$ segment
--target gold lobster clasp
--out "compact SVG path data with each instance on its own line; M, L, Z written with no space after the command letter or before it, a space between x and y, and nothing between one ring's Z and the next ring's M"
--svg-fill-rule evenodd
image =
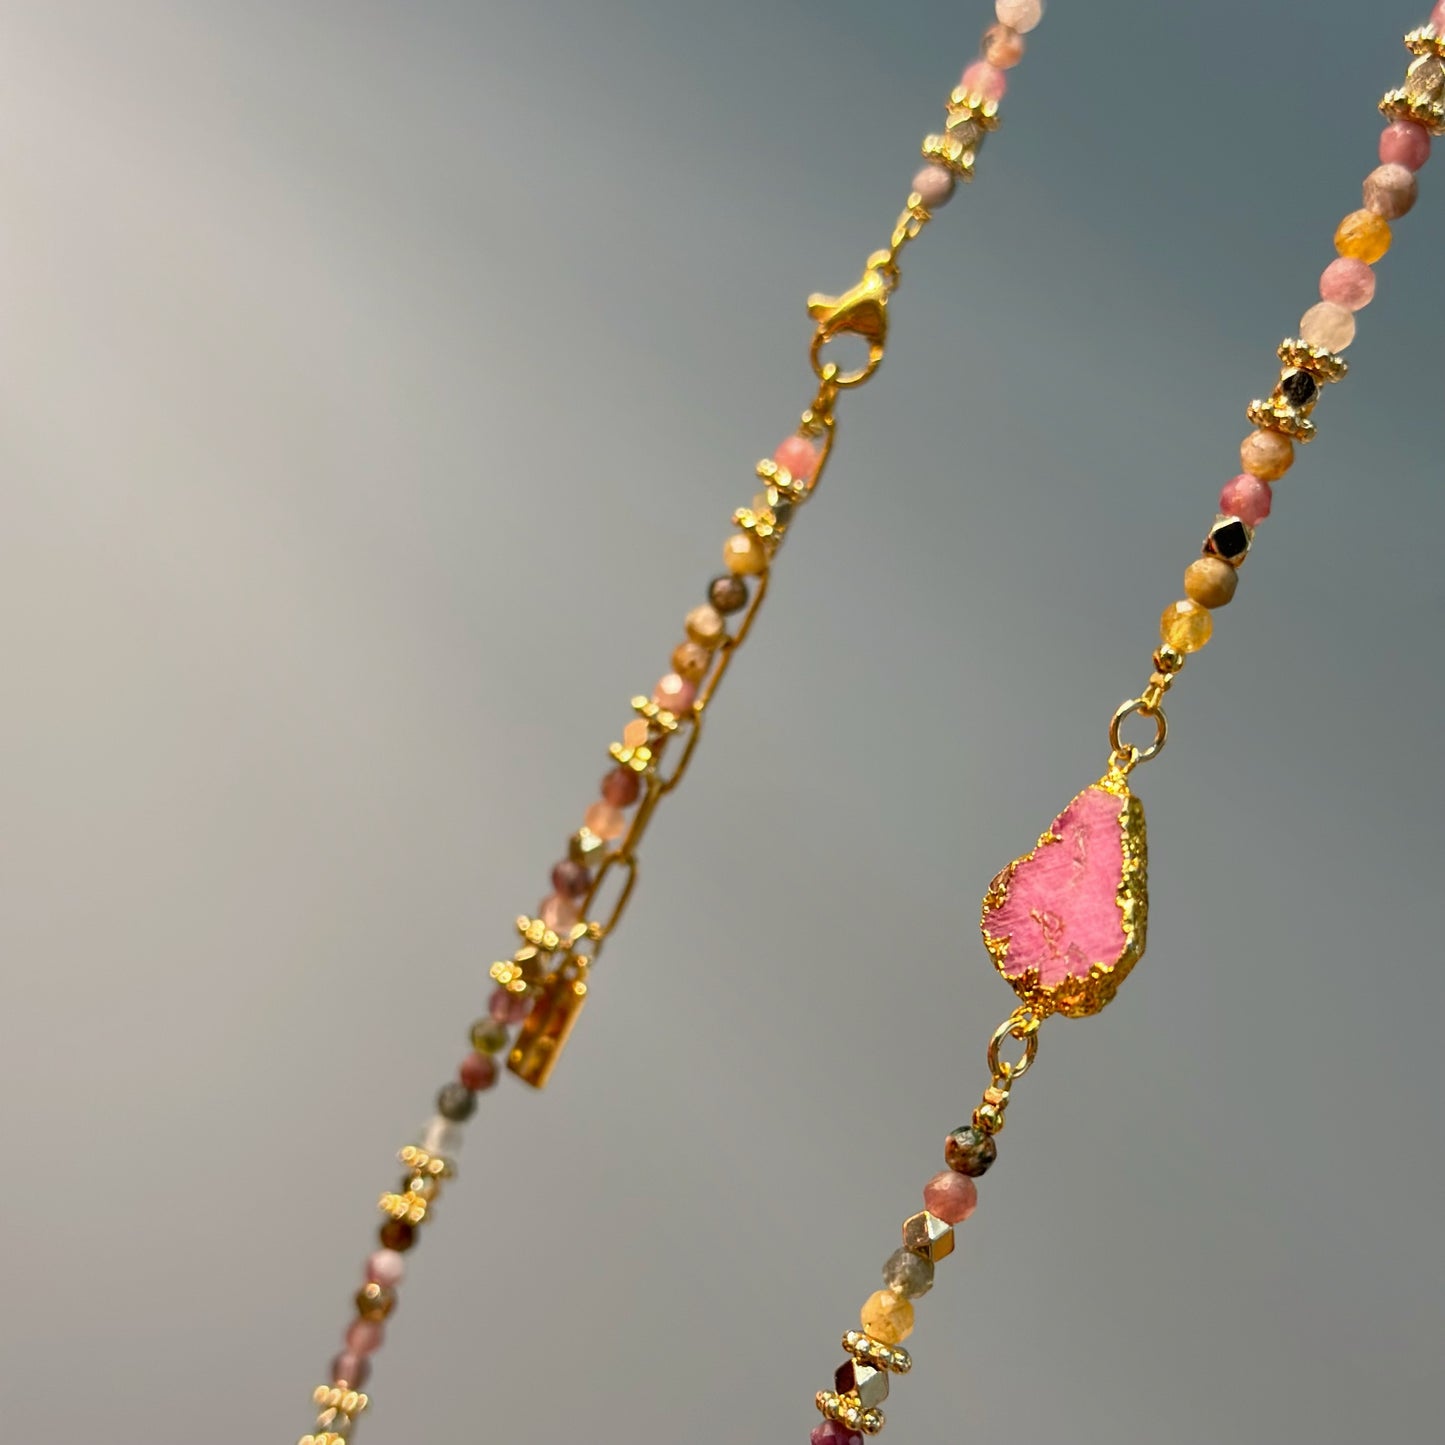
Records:
M862 279L851 289L837 297L815 294L808 301L808 313L818 324L810 350L811 363L819 378L839 387L851 387L866 381L880 366L884 356L888 328L887 301L898 281L898 270L892 251L879 251L870 257ZM867 362L854 372L840 373L835 363L824 361L822 352L827 343L842 335L855 335L867 343Z

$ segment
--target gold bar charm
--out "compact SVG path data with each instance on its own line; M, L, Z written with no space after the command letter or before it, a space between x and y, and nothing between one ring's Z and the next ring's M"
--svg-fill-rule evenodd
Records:
M546 1085L589 993L587 979L590 962L587 958L568 956L543 982L536 1004L522 1026L508 1058L508 1068L523 1081L539 1089Z

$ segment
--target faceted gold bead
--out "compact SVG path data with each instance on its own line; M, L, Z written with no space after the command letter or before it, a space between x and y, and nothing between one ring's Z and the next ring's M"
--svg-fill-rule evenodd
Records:
M591 869L595 868L607 849L607 842L584 826L569 841L569 857L573 861Z
M393 1290L373 1282L367 1282L355 1296L355 1307L360 1318L370 1321L378 1321L386 1318L394 1306L396 1297Z
M1193 600L1180 600L1166 608L1161 617L1160 632L1163 642L1186 654L1196 652L1206 645L1212 634L1212 621L1208 610Z
M881 1405L889 1396L889 1381L887 1373L871 1364L850 1359L838 1368L835 1375L835 1388L839 1394L853 1397L861 1408L866 1409Z
M1197 559L1186 570L1184 577L1185 592L1188 598L1206 608L1215 609L1227 605L1232 599L1237 588L1238 570L1219 557L1208 556Z
M953 1253L955 1240L953 1227L928 1211L921 1211L905 1221L902 1232L904 1248L935 1263Z
M911 1303L887 1290L880 1290L871 1295L860 1312L861 1327L869 1336L885 1344L900 1344L911 1334L914 1327L914 1311Z
M730 573L739 576L757 576L766 571L768 564L767 552L763 543L751 532L740 532L728 538L723 550L724 563Z

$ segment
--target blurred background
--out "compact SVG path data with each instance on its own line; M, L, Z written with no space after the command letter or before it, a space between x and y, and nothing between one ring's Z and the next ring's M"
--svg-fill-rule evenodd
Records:
M765 456L808 400L806 293L849 286L889 228L989 10L986 2L309 0L51 0L0 19L3 348L0 1111L8 1150L0 1414L7 1445L66 1435L139 1445L296 1439L344 1325L394 1161L462 1051L518 912L533 909L639 692L661 672ZM1428 6L1228 0L1205 6L1059 4L1032 36L978 175L908 256L886 367L843 408L837 459L785 549L760 626L719 697L694 771L651 829L640 890L551 1089L536 1095L505 1079L472 1122L461 1176L411 1263L361 1440L804 1441L859 1305L984 1083L983 1046L1012 1003L976 938L981 891L1103 767L1110 712L1146 681L1160 608L1177 596L1260 394L1375 160L1378 96L1404 74L1400 36ZM1172 697L1170 750L1137 778L1151 831L1151 952L1107 1014L1050 1026L961 1246L918 1309L914 1373L889 1400L889 1441L1338 1443L1435 1437L1445 1345L1440 714L1444 160L1435 158L1348 358L1209 646Z

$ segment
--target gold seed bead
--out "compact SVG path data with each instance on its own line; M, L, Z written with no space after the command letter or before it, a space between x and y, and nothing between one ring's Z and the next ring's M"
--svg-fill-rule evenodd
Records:
M1284 476L1293 464L1293 443L1289 437L1272 430L1258 430L1247 436L1241 444L1240 455L1243 471L1262 480L1272 482Z
M1238 570L1219 557L1202 557L1190 564L1184 575L1184 586L1187 597L1205 608L1214 609L1225 606L1232 600L1237 587Z
M740 532L728 538L723 550L724 565L735 576L757 576L766 571L768 564L767 551L761 540L750 532Z
M1208 610L1192 600L1181 600L1170 605L1162 614L1160 626L1162 641L1186 654L1196 652L1206 645L1212 634L1212 621Z
M911 1302L887 1290L879 1290L869 1297L860 1311L860 1321L864 1332L872 1338L886 1344L900 1344L912 1333L914 1326L914 1311Z

